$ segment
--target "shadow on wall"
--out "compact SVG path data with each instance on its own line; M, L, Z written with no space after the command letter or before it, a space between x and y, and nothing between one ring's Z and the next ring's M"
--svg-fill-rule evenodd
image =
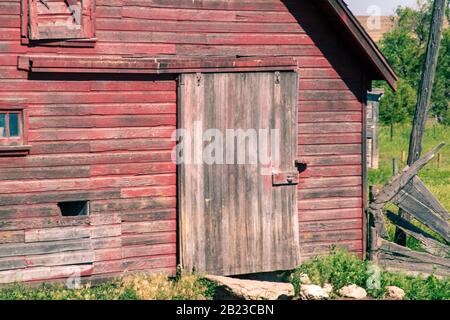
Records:
M355 44L348 37L348 33L344 37L344 32L340 29L338 19L332 13L324 12L325 8L318 4L312 3L315 1L301 0L296 1L288 0L282 0L285 5L290 12L296 19L304 31L308 35L331 65L355 96L362 100L361 94L362 90L363 63L362 58L353 53L351 49L357 49ZM323 17L327 17L326 21Z

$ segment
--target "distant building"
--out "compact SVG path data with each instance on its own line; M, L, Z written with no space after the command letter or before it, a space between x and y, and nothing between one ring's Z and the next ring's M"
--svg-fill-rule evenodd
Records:
M392 16L380 16L380 22L379 27L375 26L376 25L372 22L373 16L357 16L357 18L361 24L366 30L374 41L378 42L382 39L383 35L393 29L395 25L395 18Z
M381 16L379 25L374 21L374 17L370 16L357 16L356 18L369 34L374 41L378 42L382 39L384 34L392 30L395 26L395 16ZM447 28L449 25L448 20L444 20L444 28Z

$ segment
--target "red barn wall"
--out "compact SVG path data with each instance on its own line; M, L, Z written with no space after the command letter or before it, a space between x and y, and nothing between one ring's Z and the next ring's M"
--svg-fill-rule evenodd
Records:
M82 269L83 275L102 276L128 270L176 270L176 167L171 163L170 152L174 143L170 137L176 125L176 82L174 77L109 75L34 75L17 69L17 55L22 54L98 55L121 56L127 55L166 56L283 55L296 57L300 66L298 159L308 163L308 168L301 176L298 197L301 249L304 258L327 251L330 244L339 243L360 254L363 250L362 130L364 86L364 65L310 1L217 1L193 2L189 0L158 1L120 0L97 0L96 15L96 48L30 47L20 44L20 0L2 0L0 4L0 98L26 98L29 114L29 143L32 147L30 155L25 157L0 157L0 283L10 279L12 270L21 270L25 281L63 278L74 271L56 258L54 252L79 253L79 261L87 262ZM57 201L72 200L91 199L91 214L89 218L59 218ZM77 239L58 238L58 229L73 228ZM39 229L55 228L55 239L39 237Z

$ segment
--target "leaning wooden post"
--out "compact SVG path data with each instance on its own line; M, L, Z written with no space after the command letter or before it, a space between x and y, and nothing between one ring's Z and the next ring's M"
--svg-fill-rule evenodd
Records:
M368 257L370 261L376 262L377 259L378 241L379 234L377 230L377 218L373 211L369 207L367 213L369 223L368 226L369 233L368 236ZM377 190L375 186L369 186L369 200L371 204L373 202L377 193Z
M426 126L428 112L429 112L431 97L438 59L446 6L446 0L435 0L432 14L431 25L423 73L420 85L418 101L416 108L410 140L408 162L409 167L419 159L421 154L423 138ZM395 242L404 246L406 245L406 234L400 228L396 228L395 237ZM407 220L411 219L407 213L400 210L399 215Z

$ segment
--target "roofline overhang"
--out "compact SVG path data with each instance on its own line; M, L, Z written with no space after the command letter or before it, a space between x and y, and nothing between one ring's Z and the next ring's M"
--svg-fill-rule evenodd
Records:
M343 0L319 0L319 2L329 8L334 14L340 23L356 42L365 58L369 61L375 78L370 80L385 80L393 90L396 90L397 86L398 77L377 45L349 9Z

